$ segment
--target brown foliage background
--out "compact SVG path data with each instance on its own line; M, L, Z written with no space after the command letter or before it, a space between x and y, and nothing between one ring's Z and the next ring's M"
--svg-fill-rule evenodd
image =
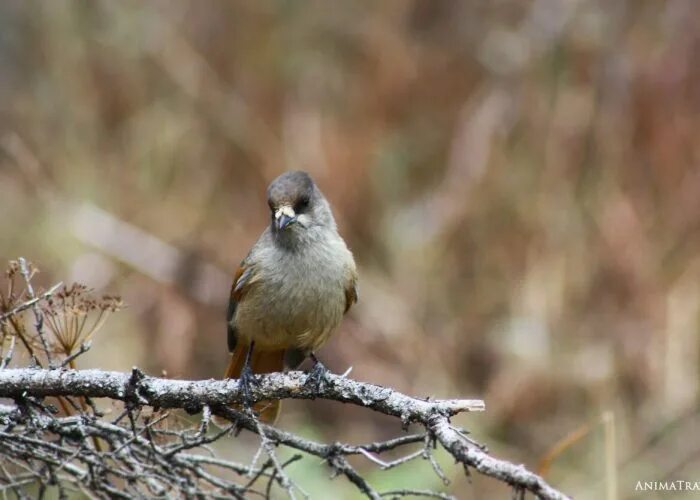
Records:
M112 318L82 364L125 371L133 365L182 378L219 377L226 361L224 314L228 277L203 263L231 272L267 222L264 186L288 167L309 170L331 200L340 226L361 267L361 301L321 356L338 373L353 365L353 376L418 395L484 397L488 412L462 421L499 454L535 467L559 439L589 424L589 432L555 459L545 476L574 496L596 498L602 491L605 457L601 414L613 412L620 495L632 496L637 480L688 479L700 469L698 401L700 308L700 31L692 0L620 2L559 0L479 2L390 1L296 2L270 1L110 2L106 1L2 2L0 16L0 258L25 255L42 266L46 286L60 279L77 279L101 291L121 294L130 308ZM287 402L282 425L333 439L365 441L397 431L367 413L330 404ZM81 215L96 208L140 231L113 241ZM469 486L456 470L452 489L460 498L508 492L478 477ZM177 264L155 273L150 264L171 261ZM170 246L147 246L150 237ZM411 481L410 472L393 480Z

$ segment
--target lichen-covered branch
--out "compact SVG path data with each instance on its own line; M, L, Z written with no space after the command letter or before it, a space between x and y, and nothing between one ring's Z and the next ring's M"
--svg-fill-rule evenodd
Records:
M382 443L364 448L350 445L317 443L257 422L253 415L232 410L229 406L231 402L241 402L242 393L237 380L184 381L150 377L135 369L130 374L95 370L65 370L5 369L0 372L0 397L11 398L20 401L29 397L40 399L50 396L105 398L122 401L133 407L151 406L160 409L184 409L192 414L209 408L213 414L229 419L238 426L262 435L273 444L282 444L325 459L340 473L345 475L371 498L379 494L357 476L344 457L351 454L363 454L382 451ZM325 399L362 406L381 413L399 418L405 426L410 423L422 424L458 462L479 472L505 482L518 489L527 490L544 499L561 499L567 497L547 484L543 479L524 468L492 457L450 425L449 418L461 412L484 410L484 403L479 400L422 400L405 395L391 389L330 374L319 389L307 383L307 375L301 371L258 376L258 383L252 386L252 399L257 400L278 398ZM96 425L94 433L100 436L105 430Z
M137 403L160 408L181 408L197 411L204 406L224 405L242 401L242 393L238 379L193 381L188 381L149 377L136 369L130 374L96 370L59 370L7 369L0 372L0 397L16 397L26 392L38 397L71 395L98 398L107 398ZM405 423L416 422L426 422L431 415L438 414L450 417L462 412L484 410L484 403L480 400L439 400L427 401L404 395L391 389L330 374L326 376L324 383L318 390L313 384L306 384L308 374L298 371L257 376L257 383L252 385L250 393L253 401L288 398L305 399L321 398L360 405L391 416L400 417Z

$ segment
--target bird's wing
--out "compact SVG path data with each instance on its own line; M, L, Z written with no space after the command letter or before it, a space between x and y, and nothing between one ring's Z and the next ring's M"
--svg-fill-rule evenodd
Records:
M238 339L238 334L235 322L235 315L238 305L243 298L249 286L253 281L254 267L246 257L241 263L235 275L232 286L227 313L227 337L229 350L231 353L235 349Z
M357 274L355 270L351 270L349 278L345 288L345 294L346 300L345 313L347 313L351 306L357 302L359 298L359 294L357 282Z

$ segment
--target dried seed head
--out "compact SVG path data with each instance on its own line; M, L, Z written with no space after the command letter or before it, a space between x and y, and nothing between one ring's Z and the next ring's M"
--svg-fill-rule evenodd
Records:
M106 295L100 298L95 298L91 295L92 290L80 283L75 283L69 286L65 286L52 297L44 302L42 309L46 319L46 323L55 340L56 351L68 355L72 353L91 337L104 323L109 315L123 308L122 299L116 296L110 296Z
M121 297L115 296L110 296L106 295L102 297L98 307L102 310L113 313L118 311L124 308L124 303Z
M9 262L8 267L6 271L6 276L7 274L8 279L13 279L20 271L20 266L18 261L14 260L10 261Z

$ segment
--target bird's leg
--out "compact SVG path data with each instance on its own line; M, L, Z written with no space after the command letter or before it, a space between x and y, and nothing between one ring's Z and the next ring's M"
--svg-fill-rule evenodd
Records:
M326 380L326 376L330 372L321 361L317 358L313 352L309 352L309 356L312 360L314 364L311 370L307 379L306 384L307 384L313 387L315 392L319 392L323 385Z
M240 378L241 387L243 394L243 406L246 408L251 408L251 385L257 385L258 383L251 368L251 359L255 343L253 340L248 347L243 367L241 371Z

